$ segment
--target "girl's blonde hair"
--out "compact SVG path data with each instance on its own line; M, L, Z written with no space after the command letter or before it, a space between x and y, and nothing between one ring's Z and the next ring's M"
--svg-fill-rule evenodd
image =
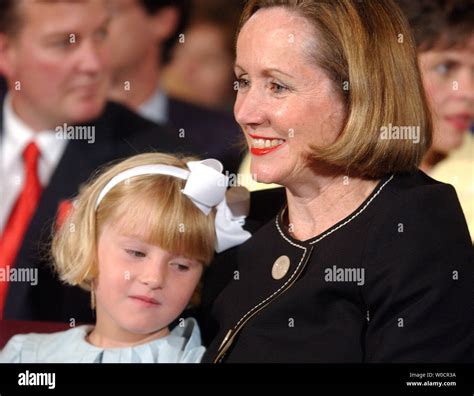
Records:
M215 209L207 216L198 209L189 198L181 192L187 181L172 176L160 175L139 175L117 185L107 193L96 210L97 199L104 186L115 176L131 168L139 166L161 164L188 170L186 163L197 159L190 157L179 157L158 153L148 153L135 156L107 168L99 174L81 190L71 212L53 237L52 250L54 266L61 280L70 285L77 285L90 291L92 281L98 276L97 249L98 239L104 226L111 223L127 235L138 235L148 243L159 246L163 249L201 262L205 265L209 264L213 256L216 242L215 225Z

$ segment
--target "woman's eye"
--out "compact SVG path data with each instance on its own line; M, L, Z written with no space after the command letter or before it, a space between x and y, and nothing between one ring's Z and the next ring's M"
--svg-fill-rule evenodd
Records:
M274 82L272 83L271 84L271 89L273 92L278 94L281 93L285 92L288 88L278 83Z
M453 68L454 66L453 62L445 62L439 64L435 67L435 71L440 74L445 75L449 73Z
M246 79L242 78L238 78L237 80L238 90L240 90L248 87L249 85L249 81Z
M125 250L127 254L135 258L142 258L146 257L146 254L140 251L132 250L128 249L126 250Z

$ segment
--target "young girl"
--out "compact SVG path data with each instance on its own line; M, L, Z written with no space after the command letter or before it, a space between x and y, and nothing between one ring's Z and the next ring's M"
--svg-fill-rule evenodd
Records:
M60 333L18 335L12 338L0 354L0 362L189 362L199 362L204 352L197 323L193 318L178 320L178 325L170 331L169 326L184 310L192 298L196 299L196 291L203 269L212 259L214 250L220 251L245 241L251 235L241 228L242 218L233 219L225 198L227 179L222 173L222 165L216 160L195 161L191 158L179 159L170 155L152 153L135 156L112 167L101 174L81 191L71 212L54 237L52 249L55 267L61 279L71 285L78 285L90 291L92 308L96 310L96 326L79 326Z

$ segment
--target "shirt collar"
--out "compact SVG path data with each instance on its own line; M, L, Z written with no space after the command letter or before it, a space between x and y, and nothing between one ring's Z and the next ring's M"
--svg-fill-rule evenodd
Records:
M11 97L7 95L4 102L3 115L4 122L3 141L4 147L3 151L5 164L5 169L8 169L9 162L21 157L24 150L29 143L33 140L37 145L41 154L41 158L49 164L56 164L63 151L64 147L68 141L61 139L57 139L54 130L47 130L35 132L22 120L17 115L14 110L11 101Z
M168 102L166 94L161 88L157 88L151 97L138 108L138 113L143 117L153 122L160 124L164 124L168 122Z

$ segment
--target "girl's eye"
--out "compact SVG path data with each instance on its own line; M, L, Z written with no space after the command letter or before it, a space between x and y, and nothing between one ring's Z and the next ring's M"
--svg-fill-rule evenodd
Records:
M134 250L130 250L129 249L125 250L127 254L135 258L142 258L146 257L146 254L142 252Z
M177 270L181 272L185 272L189 270L189 266L187 265L175 262L174 262L170 264L175 267Z

